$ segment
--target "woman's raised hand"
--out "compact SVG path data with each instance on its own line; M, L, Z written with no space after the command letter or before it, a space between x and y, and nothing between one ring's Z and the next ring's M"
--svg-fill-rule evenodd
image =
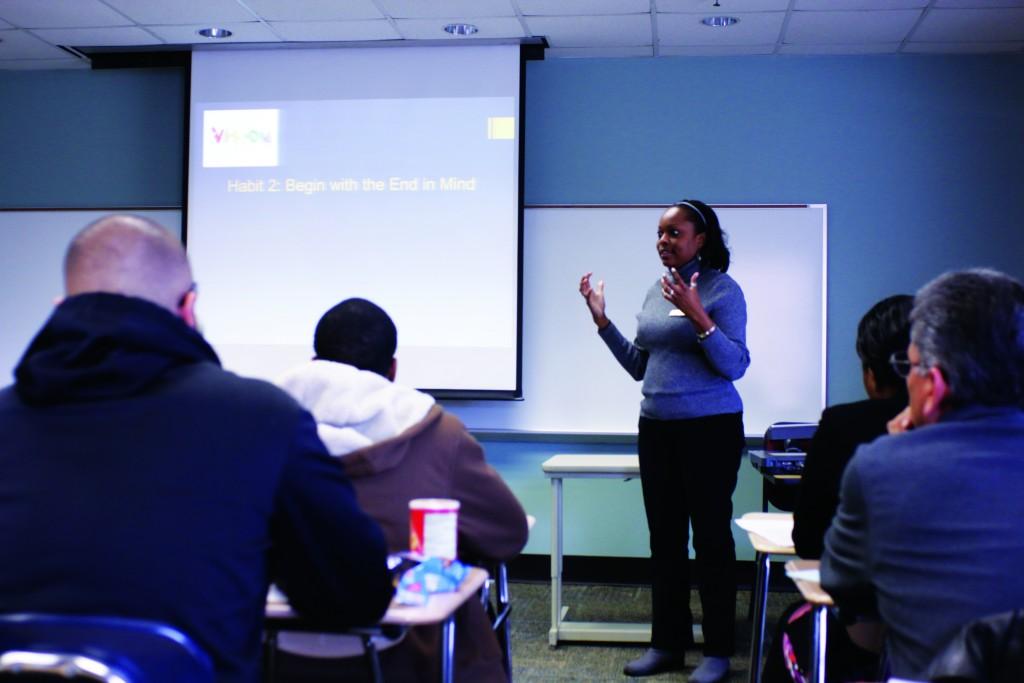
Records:
M714 324L703 307L698 291L697 285L699 274L694 272L689 283L685 282L675 268L671 268L670 275L663 276L661 282L663 297L683 313L691 322L699 332L707 332Z
M598 281L596 286L592 286L590 280L592 273L588 272L580 280L579 290L585 301L595 323L601 330L610 323L605 313L604 281Z

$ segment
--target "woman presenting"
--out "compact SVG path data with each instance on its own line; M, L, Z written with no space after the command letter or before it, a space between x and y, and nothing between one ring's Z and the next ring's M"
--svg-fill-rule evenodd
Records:
M581 277L580 288L601 337L621 365L635 380L643 380L638 435L638 449L643 495L649 530L653 570L652 595L652 643L646 654L624 666L626 675L643 676L683 668L685 650L693 645L688 564L688 526L692 525L703 617L703 659L687 680L696 683L708 683L725 679L735 643L735 552L731 527L733 493L744 443L741 399L732 383L743 375L750 362L745 342L746 306L741 288L726 274L730 257L716 213L702 201L684 200L669 207L659 219L656 248L667 273L648 289L638 320L636 340L628 342L605 315L604 282L591 286L591 272Z

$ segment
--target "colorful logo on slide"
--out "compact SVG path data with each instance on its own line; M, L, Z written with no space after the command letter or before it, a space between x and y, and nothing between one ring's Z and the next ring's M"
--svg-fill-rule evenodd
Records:
M278 165L279 109L243 109L239 110L208 110L203 112L203 167L272 167Z

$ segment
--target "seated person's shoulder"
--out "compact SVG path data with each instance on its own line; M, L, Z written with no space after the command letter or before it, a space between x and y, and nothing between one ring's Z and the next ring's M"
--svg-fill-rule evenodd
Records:
M469 441L476 444L475 440L459 417L435 404L430 409L418 426L413 427L422 435L429 435L430 438L443 440L453 447L465 441Z
M859 445L871 443L887 434L887 422L903 408L903 401L879 400L863 400L855 402L830 406L823 411L815 439L817 445L846 453L848 458Z
M192 368L188 379L176 383L162 399L195 433L201 433L208 439L230 439L240 448L250 447L265 453L278 452L282 454L294 448L319 451L323 448L317 439L315 423L310 415L287 393L270 383L259 379L242 377L209 364L204 367Z
M858 401L833 405L825 409L822 415L822 423L826 421L844 423L852 419L859 420L867 420L873 423L885 423L905 407L905 401L901 400L879 399L867 399Z
M253 409L275 410L297 413L303 411L298 403L284 391L268 381L249 377L244 377L210 364L203 364L191 367L191 383L187 388L199 390L210 400L232 400L238 405Z

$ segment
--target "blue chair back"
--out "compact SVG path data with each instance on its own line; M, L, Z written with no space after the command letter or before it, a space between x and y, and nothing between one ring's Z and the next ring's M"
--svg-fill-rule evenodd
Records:
M183 633L164 624L144 620L115 617L41 614L0 614L0 674L58 675L67 678L72 676L109 683L212 683L214 679L213 668L208 656Z

